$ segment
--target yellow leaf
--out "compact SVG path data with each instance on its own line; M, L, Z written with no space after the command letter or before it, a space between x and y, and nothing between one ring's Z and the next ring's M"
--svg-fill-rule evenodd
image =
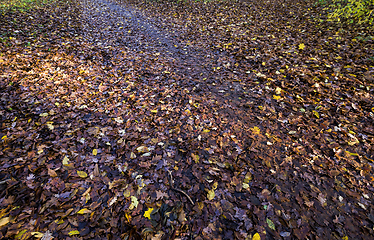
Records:
M282 91L283 90L279 87L278 87L275 89L275 93L278 95L280 95Z
M208 191L207 196L208 200L210 200L214 199L215 195L215 193L213 189L212 189Z
M53 122L47 122L46 124L49 129L52 130L54 129Z
M260 133L260 129L256 126L252 128L251 129L253 134L259 135Z
M77 174L82 178L86 178L88 176L86 172L77 170Z
M77 212L79 214L83 214L90 213L93 211L86 209L88 208L84 208L82 209Z
M348 240L348 236L345 236L341 239L344 240Z
M136 156L132 151L130 154L130 158L133 159L137 158L136 157Z
M259 234L260 233L255 233L253 237L252 236L252 240L261 240L261 238Z
M48 115L48 113L43 113L38 116L43 117L49 116Z
M151 113L157 113L158 112L157 108L156 110L151 110Z
M72 230L74 231L71 231L67 234L70 236L76 235L80 234L80 232L76 230Z
M146 210L143 216L149 219L151 219L150 214L152 213L153 209L154 208L148 208L147 212Z
M45 235L43 233L39 232L31 232L31 235L37 238L41 238Z
M7 136L5 135L0 139L5 140L7 139Z
M10 217L6 217L1 219L0 220L0 227L1 227L9 223L10 221Z
M203 132L206 133L210 132L210 130L208 129L204 129Z
M137 151L141 153L147 152L150 150L148 148L144 146L141 146L137 148Z
M92 153L95 157L96 156L98 152L97 153L97 149L93 149Z
M299 44L299 48L300 50L304 50L305 46L304 43L300 43L302 44Z
M63 165L66 165L64 166L69 165L69 159L66 155L63 160Z
M281 96L273 95L273 99L278 100L282 97Z
M131 210L135 208L137 208L138 204L139 203L137 198L135 196L131 196L130 199L131 199L131 203L129 207L129 210Z
M314 110L312 111L315 116L319 119L320 117L318 112Z

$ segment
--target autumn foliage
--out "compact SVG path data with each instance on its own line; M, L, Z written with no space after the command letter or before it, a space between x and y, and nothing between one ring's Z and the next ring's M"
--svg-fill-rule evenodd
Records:
M202 239L369 239L373 237L374 215L374 147L374 42L372 30L366 24L352 25L320 20L327 10L311 1L120 1L103 0L48 1L19 1L0 5L0 239Z

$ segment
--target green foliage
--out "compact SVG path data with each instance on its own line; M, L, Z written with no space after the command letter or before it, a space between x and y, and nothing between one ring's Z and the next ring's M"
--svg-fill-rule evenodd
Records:
M333 0L328 2L325 0L318 0L317 4L323 5L327 5L327 9L329 12L327 16L328 21L336 21L338 22L343 21L347 21L348 23L367 24L373 25L374 21L374 0Z
M55 0L0 0L0 12L14 11L18 11L23 12L33 8L38 8L43 6L54 1Z

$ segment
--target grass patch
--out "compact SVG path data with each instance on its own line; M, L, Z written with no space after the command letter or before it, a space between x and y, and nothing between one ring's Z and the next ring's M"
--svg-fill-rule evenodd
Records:
M32 9L40 8L55 1L56 0L0 0L0 13L2 13L12 11L16 11L23 12Z

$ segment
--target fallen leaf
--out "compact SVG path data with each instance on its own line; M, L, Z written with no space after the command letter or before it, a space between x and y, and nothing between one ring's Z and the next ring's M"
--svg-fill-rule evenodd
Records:
M213 189L209 190L208 191L207 196L208 200L210 200L214 199L215 195L215 193Z
M48 169L48 175L52 177L57 177L57 173L53 170L49 168Z
M260 129L256 126L252 128L251 129L252 133L256 135L259 135L260 133Z
M70 236L77 235L81 233L77 230L72 230L74 231L71 231L67 234Z
M299 43L299 48L300 50L304 50L305 46L304 42L303 44L302 42L300 45Z
M0 227L1 227L9 223L10 221L10 217L6 217L1 219L0 220Z
M66 156L65 156L62 162L64 166L65 164L65 166L69 165L69 158Z
M153 208L148 208L147 212L146 210L143 216L149 219L151 219L151 217L150 216L153 210Z
M261 238L259 234L260 233L255 233L252 238L252 240L261 240Z
M92 211L86 208L84 208L80 210L76 213L78 214L82 214L91 213Z
M82 178L86 178L88 176L86 172L77 170L77 172L78 176Z
M270 229L275 230L275 226L271 219L267 218L266 221Z

